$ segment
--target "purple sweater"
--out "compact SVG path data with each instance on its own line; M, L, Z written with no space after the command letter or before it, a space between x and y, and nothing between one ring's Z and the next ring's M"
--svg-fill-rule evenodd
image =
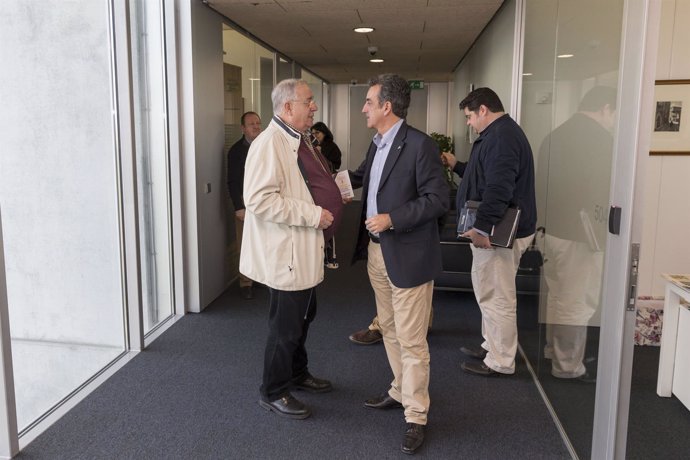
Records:
M329 241L334 235L341 221L343 210L343 205L340 191L329 171L329 167L327 162L318 151L313 152L305 145L305 139L303 138L298 150L298 156L302 163L306 171L306 180L316 205L328 210L333 214L334 218L333 224L328 228L324 230L324 237L325 241Z

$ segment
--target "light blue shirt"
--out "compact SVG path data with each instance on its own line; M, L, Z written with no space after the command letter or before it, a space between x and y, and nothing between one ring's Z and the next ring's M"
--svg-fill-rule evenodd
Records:
M367 208L366 219L378 214L377 203L376 199L380 183L382 172L393 141L399 130L404 120L400 118L387 132L382 135L378 133L373 137L373 142L377 148L370 173L367 200Z

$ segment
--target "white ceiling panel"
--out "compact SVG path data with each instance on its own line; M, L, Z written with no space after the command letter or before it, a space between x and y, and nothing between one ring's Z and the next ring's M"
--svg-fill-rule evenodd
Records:
M446 81L450 79L452 70L499 8L504 0L232 0L211 0L208 5L242 28L331 83L349 83L354 80L364 83L370 76L383 72L399 73L408 78L417 78L429 81ZM372 45L378 46L377 56L386 60L383 64L371 64L367 48ZM352 28L366 24L377 29L371 34L355 34Z

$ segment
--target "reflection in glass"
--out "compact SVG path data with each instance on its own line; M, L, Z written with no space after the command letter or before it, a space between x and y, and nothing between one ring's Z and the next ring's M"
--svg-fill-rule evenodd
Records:
M545 236L538 240L544 258L539 303L540 334L536 336L520 332L522 340L532 340L522 345L537 371L542 386L578 455L583 459L590 456L593 425L600 327L602 282L607 233L607 220L613 147L623 1L527 0L526 7L524 63L523 88L521 122L535 152L539 226L545 227ZM567 59L557 56L571 54Z
M546 190L546 217L548 221L544 242L545 253L548 263L544 264L544 279L546 290L545 310L542 315L546 325L546 342L543 356L551 362L551 376L563 379L577 379L594 382L594 368L588 370L584 362L588 326L599 326L602 271L607 229L605 216L609 195L613 141L611 131L615 120L616 88L597 86L587 92L582 100L576 113L546 137L539 152L538 168L548 170L546 189L540 188L542 193Z
M171 245L168 162L168 137L166 117L165 82L165 67L163 37L162 6L160 2L138 0L133 3L131 25L134 108L137 172L142 298L144 310L144 333L148 332L173 314L171 256Z

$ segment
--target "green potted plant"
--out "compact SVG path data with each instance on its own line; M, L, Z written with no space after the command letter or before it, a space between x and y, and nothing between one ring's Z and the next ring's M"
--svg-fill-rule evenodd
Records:
M432 132L430 136L437 144L439 148L440 152L449 152L454 154L454 143L451 137L436 132ZM444 171L446 180L451 190L452 191L457 189L457 186L453 179L453 171L448 167L444 167Z

